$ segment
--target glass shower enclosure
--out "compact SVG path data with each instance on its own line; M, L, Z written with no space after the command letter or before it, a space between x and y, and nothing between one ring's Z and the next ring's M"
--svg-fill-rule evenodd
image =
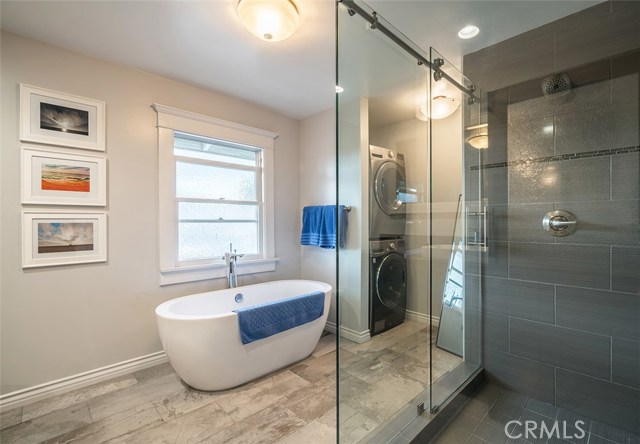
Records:
M363 2L347 0L337 3L337 84L344 90L337 95L337 150L338 204L351 206L346 245L338 250L338 313L339 335L338 412L339 443L387 442L404 432L417 420L437 411L480 367L480 257L486 249L483 208L478 185L466 185L463 172L465 164L479 164L478 150L465 143L465 128L484 124L481 92L435 49L425 51L414 44Z

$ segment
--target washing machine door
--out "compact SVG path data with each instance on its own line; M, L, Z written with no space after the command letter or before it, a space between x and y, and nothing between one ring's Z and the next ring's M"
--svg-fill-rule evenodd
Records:
M395 162L389 161L382 164L377 170L375 174L374 185L374 193L377 204L384 213L388 215L405 214L405 205L401 197L406 193L406 179L404 169Z
M375 281L376 295L380 302L386 307L392 309L402 305L406 305L406 262L402 254L392 253L383 258L376 272Z

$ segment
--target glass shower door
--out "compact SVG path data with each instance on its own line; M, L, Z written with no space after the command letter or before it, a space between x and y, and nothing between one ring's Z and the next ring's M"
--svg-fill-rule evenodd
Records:
M341 3L337 7L338 31L338 84L345 90L337 96L338 149L337 153L338 203L351 207L346 245L338 250L339 356L339 443L388 442L418 416L417 405L428 406L429 327L428 318L428 144L426 106L429 71L407 52L390 40L366 19L348 8L359 8L371 18L374 13L365 3ZM377 16L377 26L393 27Z
M486 207L481 200L479 178L465 182L465 172L480 163L480 150L473 147L469 141L475 134L473 128L482 128L483 118L481 94L459 70L431 47L430 60L433 69L430 78L430 204L430 298L433 327L430 354L430 404L432 412L436 412L444 402L480 368L481 333L480 288L481 258L487 252Z

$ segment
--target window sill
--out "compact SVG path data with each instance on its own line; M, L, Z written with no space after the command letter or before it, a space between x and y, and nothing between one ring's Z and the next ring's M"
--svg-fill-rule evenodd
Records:
M225 264L212 264L210 265L196 265L160 270L160 286L220 278L226 278ZM251 274L275 271L276 263L280 260L277 258L270 258L266 259L259 259L236 262L236 269L239 276Z

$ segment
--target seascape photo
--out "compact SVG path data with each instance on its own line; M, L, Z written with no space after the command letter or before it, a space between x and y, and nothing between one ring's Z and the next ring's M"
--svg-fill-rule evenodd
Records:
M89 251L94 250L94 224L90 222L85 223L81 222L62 222L60 223L38 223L38 243L37 250L39 255L40 254L81 251Z
M91 185L90 168L77 166L52 164L42 164L41 169L41 190L64 191L86 193L90 192Z
M40 128L43 129L87 136L89 135L89 113L88 111L51 104L44 102L40 102Z

